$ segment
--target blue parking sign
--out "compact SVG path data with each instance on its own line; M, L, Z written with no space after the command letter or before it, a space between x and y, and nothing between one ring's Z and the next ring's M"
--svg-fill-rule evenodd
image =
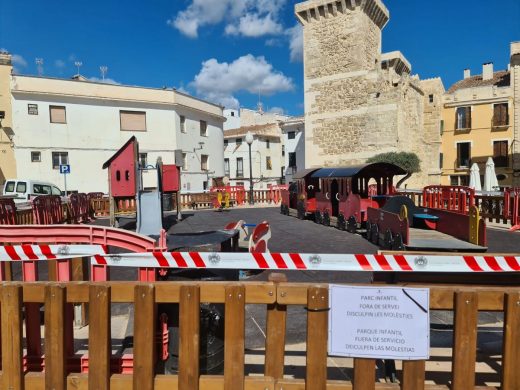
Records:
M61 164L60 167L60 173L63 174L70 174L70 165L68 164Z

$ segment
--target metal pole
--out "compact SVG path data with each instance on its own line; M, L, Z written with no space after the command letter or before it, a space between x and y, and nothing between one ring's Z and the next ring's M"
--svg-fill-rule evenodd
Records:
M249 148L249 161L250 179L249 198L249 204L252 205L254 204L253 193L253 183L252 164L251 145L252 144L248 144Z
M67 197L67 178L66 180L67 175L66 173L62 174L64 175L64 187L65 197Z

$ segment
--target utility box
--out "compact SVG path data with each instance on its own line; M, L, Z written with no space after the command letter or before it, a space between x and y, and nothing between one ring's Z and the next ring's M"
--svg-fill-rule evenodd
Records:
M162 182L163 192L175 192L179 191L179 183L180 169L177 165L169 164L162 164Z
M128 142L106 162L103 165L103 169L109 168L109 181L110 195L113 197L135 197L137 193L137 172L138 150L138 144L136 138L132 137Z

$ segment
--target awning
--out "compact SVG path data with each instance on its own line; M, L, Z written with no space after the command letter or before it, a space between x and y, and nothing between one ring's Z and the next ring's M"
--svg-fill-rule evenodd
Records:
M308 168L310 169L305 169L297 172L294 174L292 178L295 179L299 179L304 178L314 172L320 169L321 168Z

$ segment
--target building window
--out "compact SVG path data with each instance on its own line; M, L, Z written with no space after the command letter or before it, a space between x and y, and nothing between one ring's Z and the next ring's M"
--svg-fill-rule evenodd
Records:
M272 170L271 156L270 158L270 156L266 156L266 170Z
M229 177L230 175L230 169L229 158L225 158L224 161L224 170L225 176Z
M65 124L66 122L66 108L63 106L49 106L50 118L50 122L53 123L58 123Z
M235 116L235 112L233 111L231 111L231 117L234 117Z
M208 169L208 155L201 155L201 170L203 171L207 171Z
M32 151L31 154L31 162L41 162L41 152L39 151Z
M471 107L458 107L456 110L456 125L455 129L457 130L464 129L471 129Z
M434 96L435 95L431 94L429 96L429 103L433 103L434 101Z
M208 190L208 181L203 181L203 189L204 191Z
M510 125L509 124L508 104L506 103L502 103L498 104L494 104L493 122L493 127L506 126Z
M206 121L200 120L200 135L204 137L207 137L207 123Z
M439 156L439 168L441 168L442 170L443 166L443 153L440 153Z
M453 175L451 176L450 177L450 185L453 186L468 186L469 184L469 175Z
M444 131L444 120L441 120L440 123L440 135L443 135Z
M28 104L28 115L38 115L38 105L36 104Z
M187 157L186 153L182 153L182 170L187 170Z
M295 139L295 133L294 131L290 131L289 133L288 131L288 139Z
M282 145L282 156L285 156L285 145Z
M471 156L471 143L469 142L460 142L462 143L457 143L457 167L460 168L469 168L470 164Z
M52 152L52 168L55 169L59 169L59 166L69 164L68 156L68 152Z
M132 111L120 111L120 131L146 131L146 112Z
M289 152L289 167L296 167L296 153L294 152Z
M266 142L266 149L270 149L270 140L267 139Z
M182 133L186 133L186 120L185 116L180 115L180 130Z
M241 145L242 143L242 138L236 138L235 142L237 146L237 147Z
M225 150L228 146L228 142L229 143L227 139L225 139L224 142L224 148Z
M508 141L504 140L506 141L494 141L493 144L493 159L496 167L508 167Z
M140 168L144 169L147 168L148 163L147 160L147 153L139 153L139 164Z
M241 178L244 177L243 164L243 158L237 158L236 163L236 176L237 178Z

